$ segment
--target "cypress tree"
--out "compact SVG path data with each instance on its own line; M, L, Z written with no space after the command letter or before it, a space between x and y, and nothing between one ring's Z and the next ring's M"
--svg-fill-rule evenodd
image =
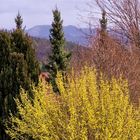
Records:
M102 12L102 18L100 20L100 40L103 45L105 43L105 39L107 36L107 23L106 12L104 9Z
M102 42L100 42L105 48L105 43L106 41L105 40L107 36L107 23L106 12L104 9L102 12L102 19L100 19L100 29L101 27L100 32L100 41Z
M8 65L10 60L9 61L10 57L9 59L10 53L10 47L11 43L10 45L10 39L9 34L5 31L0 31L0 59L1 57L0 62L0 71L5 67L3 66Z
M18 29L22 29L22 26L23 20L19 12L18 13L18 14L16 18L15 17L16 28Z
M11 93L13 97L18 96L20 87L24 88L25 90L29 90L30 88L30 84L31 82L29 77L28 76L28 70L27 63L24 59L24 55L21 53L14 52L10 54L10 60L11 58L10 66L12 70L12 77L11 75L12 81L12 88Z
M14 32L9 33L5 32L4 31L0 32L0 67L0 104L0 140L9 140L8 136L6 135L5 130L4 123L7 118L8 117L10 112L15 113L17 112L16 107L16 105L14 99L15 97L19 97L19 93L20 87L24 88L30 92L30 86L31 82L38 83L39 67L37 60L35 58L35 52L32 47L32 42L30 38L24 31L22 28L22 24L23 20L18 12L17 18L15 19L16 25L16 29L12 31Z
M39 64L37 60L36 59L35 55L35 51L32 46L32 41L30 37L26 34L22 28L22 25L23 21L19 13L18 14L15 20L16 22L16 26L17 28L12 32L11 36L11 40L13 47L13 51L17 52L18 53L22 53L24 57L24 59L27 63L28 71L28 75L31 79L31 81L37 84L38 82L39 68Z
M9 139L5 132L5 130L4 123L7 118L8 117L10 112L15 113L16 113L16 105L14 99L14 98L19 96L19 92L20 88L21 87L27 90L29 90L30 78L28 78L27 70L27 63L24 59L24 55L22 53L12 52L13 51L11 47L12 46L11 43L10 33L4 32L6 31L1 31L0 34L0 67L1 65L0 70L0 140L7 140Z
M8 33L4 31L0 31L0 140L4 140L7 139L5 132L4 122L7 116L8 116L7 99L8 96L11 91L12 87L12 78L11 80L12 71L9 65L10 65L10 38Z
M107 28L107 24L106 11L104 9L102 12L102 19L100 19L101 32L106 32Z
M50 75L50 82L52 83L54 90L54 91L58 91L56 84L55 78L56 80L57 71L61 71L64 75L66 72L68 67L71 54L65 51L65 41L63 29L62 23L63 25L63 20L61 20L61 16L59 10L57 8L53 11L53 15L54 21L52 23L52 28L50 30L50 40L52 52L50 56L49 57L49 62L47 66L47 69Z

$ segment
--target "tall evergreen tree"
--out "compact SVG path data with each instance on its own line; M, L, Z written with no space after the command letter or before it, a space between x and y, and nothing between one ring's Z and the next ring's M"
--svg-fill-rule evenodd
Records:
M104 9L102 12L102 18L100 20L100 45L105 48L106 48L106 44L105 46L106 43L107 31L107 23L106 12Z
M8 114L7 103L7 98L8 96L11 91L12 87L12 78L11 80L12 71L9 65L10 65L10 38L8 33L4 31L0 31L0 140L6 140L7 136L6 138L4 126L4 122Z
M20 87L24 88L30 92L30 86L31 82L38 83L39 69L39 65L35 57L35 52L33 48L32 47L32 42L30 38L24 31L22 28L22 24L23 20L18 12L17 18L15 19L16 25L16 29L11 33L4 32L0 32L0 67L0 104L0 140L9 140L8 136L5 133L5 128L3 124L9 115L10 112L15 113L17 112L16 107L16 105L14 99L15 97L19 97L19 93Z
M49 62L47 66L48 71L50 74L50 81L52 84L55 91L57 91L56 83L55 78L56 80L57 71L61 71L64 75L67 69L69 64L70 56L71 56L70 53L66 52L65 49L65 41L63 29L62 23L63 25L63 20L61 20L61 16L59 10L57 8L53 11L53 15L54 21L52 23L52 28L50 30L50 41L52 50L52 54L49 57Z
M15 20L16 22L16 26L17 28L12 32L11 36L11 40L13 47L13 51L17 52L18 53L22 53L24 57L24 59L27 63L28 71L28 75L31 79L31 81L36 83L37 85L38 81L39 69L39 64L35 56L35 51L32 46L32 41L30 37L26 34L22 28L22 23L23 21L19 13L18 14Z
M16 18L15 17L16 28L18 29L22 29L22 26L23 20L19 12L18 13L18 14Z
M10 93L13 95L11 96L15 96L13 97L20 95L18 94L19 92L20 87L21 87L27 90L31 89L30 88L30 84L31 82L29 77L28 76L28 70L27 63L24 59L24 55L21 53L14 52L10 54L10 60L11 58L10 65L10 66L12 70L12 77L11 75L12 81L12 89Z
M100 19L100 23L101 29L102 32L106 32L107 28L107 24L106 11L104 9L102 12L102 19Z

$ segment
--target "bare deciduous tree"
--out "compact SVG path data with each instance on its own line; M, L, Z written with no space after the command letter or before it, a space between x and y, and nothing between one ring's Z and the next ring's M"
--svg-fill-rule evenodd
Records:
M110 79L112 77L119 78L120 76L123 78L128 80L128 85L129 85L131 100L134 102L132 103L137 103L139 102L140 94L140 61L139 57L140 53L140 48L134 47L133 46L133 51L130 51L130 49L126 47L122 44L116 40L108 36L107 35L105 39L104 46L102 43L99 36L98 35L92 46L92 55L91 59L92 59L94 64L93 65L100 73L100 71L104 74Z
M100 8L105 10L107 13L109 20L111 24L115 25L116 28L114 29L117 33L121 33L124 37L124 34L127 38L128 39L137 46L140 46L140 7L140 1L138 0L96 0L96 2Z

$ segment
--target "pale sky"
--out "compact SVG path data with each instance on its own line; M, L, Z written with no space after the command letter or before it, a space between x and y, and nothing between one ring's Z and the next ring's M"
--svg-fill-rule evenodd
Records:
M57 6L58 8L61 12L61 17L63 18L64 24L65 25L85 26L84 25L80 19L80 15L87 17L84 10L88 10L87 4L90 0L0 0L0 28L5 28L10 29L15 27L14 19L19 11L21 14L24 20L24 25L26 25L26 29L27 29L36 25L50 25L52 21L52 9L53 9Z

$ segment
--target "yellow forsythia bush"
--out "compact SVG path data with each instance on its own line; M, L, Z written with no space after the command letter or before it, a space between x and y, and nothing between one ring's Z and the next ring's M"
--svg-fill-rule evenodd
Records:
M85 68L78 77L74 77L74 73L67 77L67 84L64 84L62 76L59 72L57 82L60 92L60 96L53 93L51 86L41 83L36 87L33 86L34 99L29 99L26 92L22 88L21 93L21 100L16 99L16 103L18 108L18 112L17 116L11 115L6 125L7 127L7 133L15 140L27 140L31 138L35 140L140 140L140 111L139 107L135 107L130 103L129 98L128 87L127 82L121 79L108 81L104 80L103 76L97 79L96 72L93 68Z

